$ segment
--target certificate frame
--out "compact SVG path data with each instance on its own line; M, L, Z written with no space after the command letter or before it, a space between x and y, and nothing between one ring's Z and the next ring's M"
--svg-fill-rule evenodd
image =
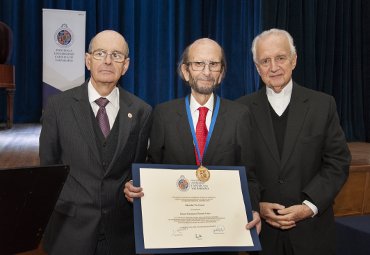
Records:
M141 199L134 199L133 205L134 211L134 221L136 253L143 254L187 253L225 251L223 252L256 251L262 250L256 229L256 228L251 229L250 232L251 238L253 242L253 246L223 246L201 247L171 248L145 248L144 240L143 223L142 212ZM249 220L253 218L248 186L246 171L245 166L206 166L210 170L235 170L239 171L240 182L246 213ZM162 164L138 164L134 163L132 166L132 177L134 186L141 186L140 172L141 168L150 171L150 169L162 169L164 170L179 169L187 171L194 171L199 167L194 165L184 165Z

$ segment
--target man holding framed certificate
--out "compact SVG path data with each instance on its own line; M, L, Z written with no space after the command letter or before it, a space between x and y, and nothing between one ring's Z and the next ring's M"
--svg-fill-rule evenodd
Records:
M197 165L195 175L197 180L206 183L212 176L206 166L247 166L248 152L248 142L250 133L249 114L248 108L236 103L219 97L214 92L220 84L226 73L226 62L223 50L217 42L207 38L203 38L196 41L186 48L178 67L179 76L191 86L191 94L184 98L177 99L158 105L154 111L154 116L151 134L148 158L150 163L159 164L184 165ZM259 234L261 224L258 212L258 204L253 195L259 192L255 190L254 177L247 172L253 212L253 220L246 225L247 229L257 228ZM129 181L125 186L125 196L130 201L143 196L142 188L136 187ZM235 183L227 183L232 186ZM223 189L227 188L226 184Z

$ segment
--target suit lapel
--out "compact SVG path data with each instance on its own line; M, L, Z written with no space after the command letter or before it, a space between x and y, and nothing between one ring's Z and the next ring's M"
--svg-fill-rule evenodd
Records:
M282 154L282 160L281 164L282 168L284 167L294 149L300 131L305 119L308 109L308 104L306 103L308 99L303 93L300 88L297 84L293 83L293 87L291 99L289 105L289 109L287 125L285 134L283 151Z
M184 99L180 101L180 103L178 109L176 109L177 116L176 127L179 135L179 139L181 144L182 154L178 154L180 155L184 155L185 162L192 162L196 163L195 153L194 148L193 140L187 115L186 110L185 99Z
M212 157L217 156L216 153L216 149L218 148L218 144L220 140L221 139L217 139L217 137L221 137L224 133L224 129L226 121L225 120L225 115L227 112L226 106L223 103L223 101L220 97L220 106L219 110L212 135L210 139L208 147L203 157L204 157L203 160L204 164L210 164L207 162L212 162ZM216 94L215 97L215 102L214 106L216 103Z
M258 92L257 96L251 105L251 111L252 111L257 124L257 129L261 134L267 147L275 160L280 165L280 158L274 131L270 112L269 105L266 94L266 88L264 87Z
M86 84L81 85L79 90L73 95L76 101L72 106L73 111L75 115L75 119L80 129L80 133L84 139L86 143L90 148L96 158L100 159L100 158L96 142L95 135L93 128L93 124L91 118L91 107L88 98L87 82Z
M134 111L131 99L128 97L124 90L119 87L119 93L120 101L119 99L120 108L118 113L119 117L119 132L117 146L114 155L110 164L106 172L106 174L110 171L116 160L119 155L121 155L122 151L125 147L127 145L127 141L129 137L132 126L133 121L135 121L138 116L136 116L136 112Z

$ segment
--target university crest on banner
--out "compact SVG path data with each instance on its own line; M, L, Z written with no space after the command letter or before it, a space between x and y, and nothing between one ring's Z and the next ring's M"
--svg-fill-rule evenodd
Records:
M85 33L86 15L85 11L58 10L56 9L43 9L43 105L45 105L48 97L53 94L75 87L83 83L85 79L85 63L84 59L85 49Z

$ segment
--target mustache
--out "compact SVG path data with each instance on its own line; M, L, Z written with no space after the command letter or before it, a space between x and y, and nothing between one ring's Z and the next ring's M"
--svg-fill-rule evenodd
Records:
M195 80L195 82L200 81L208 81L215 82L215 79L211 77L207 78L199 78Z
M198 85L199 78L197 81L189 82L190 87L195 91L200 94L208 95L214 92L220 85L220 83L216 83L215 80L216 79L209 79L211 82L211 80L213 81L211 86L204 86Z

